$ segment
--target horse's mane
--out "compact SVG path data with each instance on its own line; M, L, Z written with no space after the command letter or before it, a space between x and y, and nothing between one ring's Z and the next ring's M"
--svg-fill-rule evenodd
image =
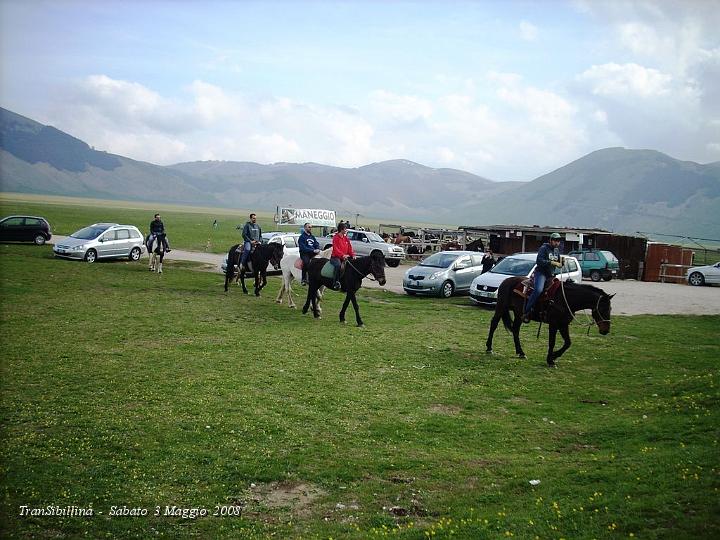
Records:
M592 292L601 296L607 296L607 293L602 289L593 285L587 284L582 284L571 282L564 282L563 286L571 291L575 290L579 292L587 291L588 292Z

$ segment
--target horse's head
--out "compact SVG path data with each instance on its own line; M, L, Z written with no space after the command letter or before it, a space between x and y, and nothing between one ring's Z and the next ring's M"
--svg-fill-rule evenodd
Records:
M385 273L385 258L383 254L379 251L371 252L370 259L370 271L375 279L378 281L379 285L383 286L386 282Z
M614 295L608 295L604 293L598 297L597 305L592 311L593 318L598 326L599 331L601 335L606 335L610 332L611 304L611 300Z
M284 249L284 244L278 243L273 242L273 243L268 244L271 248L270 258L270 262L275 270L281 270L281 261L283 257Z

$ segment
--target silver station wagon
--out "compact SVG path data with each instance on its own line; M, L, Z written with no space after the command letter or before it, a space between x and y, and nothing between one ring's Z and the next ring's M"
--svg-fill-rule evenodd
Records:
M53 251L56 256L66 258L84 260L89 263L94 263L97 259L128 258L133 261L139 260L144 250L144 239L137 227L130 225L124 225L113 223L97 223L77 231L68 237L60 241L53 247Z

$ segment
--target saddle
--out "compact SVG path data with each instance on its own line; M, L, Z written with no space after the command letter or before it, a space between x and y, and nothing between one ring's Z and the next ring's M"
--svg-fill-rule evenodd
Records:
M543 292L538 299L538 303L553 300L557 291L561 287L561 282L558 278L554 278L551 280L546 282ZM516 285L513 292L526 299L531 295L534 289L534 280L530 278L527 278Z
M331 264L329 258L323 266L321 270L321 276L331 280L334 279L334 266ZM339 277L341 277L344 273L346 265L346 261L343 260L341 264Z

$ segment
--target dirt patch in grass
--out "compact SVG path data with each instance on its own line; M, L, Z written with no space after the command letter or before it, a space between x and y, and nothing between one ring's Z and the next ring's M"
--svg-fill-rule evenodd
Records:
M461 407L451 405L439 404L434 404L429 407L429 411L433 413L440 414L448 416L456 416L462 411Z
M319 487L308 483L290 482L271 482L273 483L256 485L250 489L252 502L256 504L258 508L284 510L296 514L301 513L309 508L315 500L327 494Z

